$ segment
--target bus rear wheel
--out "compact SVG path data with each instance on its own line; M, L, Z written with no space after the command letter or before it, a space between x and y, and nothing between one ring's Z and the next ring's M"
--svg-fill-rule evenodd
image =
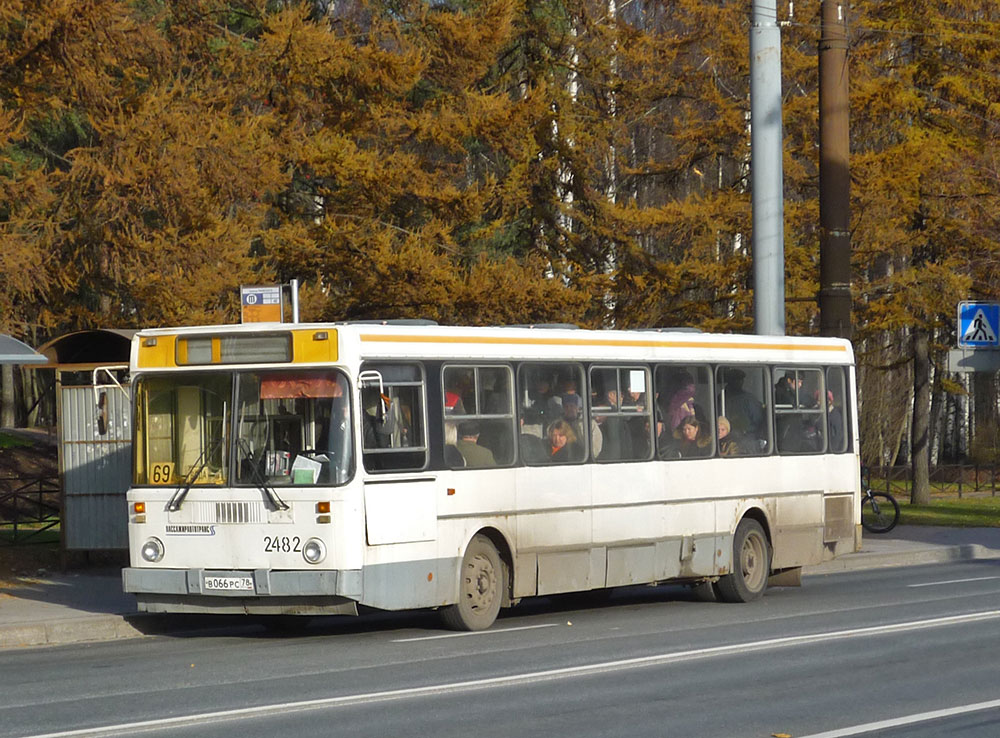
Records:
M453 630L470 631L485 630L491 626L499 613L505 582L504 567L496 548L487 536L475 535L470 543L462 560L459 587L459 599L457 603L442 609L441 616L445 625Z
M766 589L770 568L771 554L766 535L760 523L750 518L745 518L738 524L733 541L733 563L732 572L720 578L715 586L716 593L723 602L743 603L752 601L761 597Z

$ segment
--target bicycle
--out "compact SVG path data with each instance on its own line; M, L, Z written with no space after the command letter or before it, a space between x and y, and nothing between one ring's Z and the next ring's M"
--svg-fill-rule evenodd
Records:
M874 492L870 487L867 470L862 470L861 524L866 531L877 534L889 532L897 525L900 517L900 507L898 502L889 492Z

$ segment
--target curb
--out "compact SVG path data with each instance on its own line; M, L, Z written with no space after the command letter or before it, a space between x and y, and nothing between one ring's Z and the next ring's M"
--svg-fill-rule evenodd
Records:
M811 567L804 567L803 575L817 575L869 569L954 562L955 561L1000 558L1000 551L986 547L980 544L963 544L950 546L942 546L889 553L871 552L860 552L848 555Z
M144 636L146 634L138 629L124 615L97 615L88 617L82 617L0 627L0 649L21 648L39 646L61 645L77 643L114 640Z
M257 621L246 619L251 616L211 615L176 615L134 612L125 614L102 614L50 620L40 622L0 626L0 651L7 649L103 642L162 635L167 636L190 636L200 634L234 634L258 627Z

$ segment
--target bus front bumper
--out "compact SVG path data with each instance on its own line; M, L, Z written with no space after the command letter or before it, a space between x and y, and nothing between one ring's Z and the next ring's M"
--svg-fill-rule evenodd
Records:
M266 614L357 614L356 606L362 592L362 574L360 570L268 570L149 569L130 567L122 569L123 591L135 594L139 612L237 613Z

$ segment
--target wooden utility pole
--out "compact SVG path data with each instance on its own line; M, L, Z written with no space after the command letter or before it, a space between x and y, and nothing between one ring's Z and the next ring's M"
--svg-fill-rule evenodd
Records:
M850 223L849 116L847 6L838 0L822 0L822 21L819 48L820 218L820 331L822 335L850 338L852 334L851 309Z

